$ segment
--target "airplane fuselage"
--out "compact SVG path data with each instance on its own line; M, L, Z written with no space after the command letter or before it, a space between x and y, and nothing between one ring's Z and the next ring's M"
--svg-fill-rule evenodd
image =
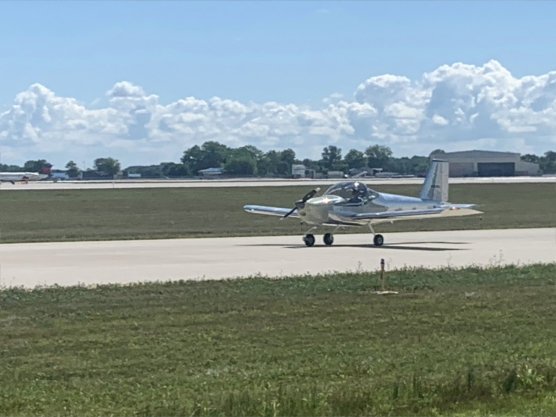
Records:
M33 172L0 172L0 182L17 182L21 181L25 182L30 181L36 181L47 177L47 175L37 173Z
M304 223L311 225L316 225L326 223L332 224L337 223L357 225L364 225L370 222L367 220L359 220L353 219L353 213L380 212L389 212L432 209L438 206L438 202L407 196L385 193L381 193L375 192L371 198L359 201L351 201L336 195L332 195L326 194L322 196L310 199L306 202L304 207L299 210L299 214Z

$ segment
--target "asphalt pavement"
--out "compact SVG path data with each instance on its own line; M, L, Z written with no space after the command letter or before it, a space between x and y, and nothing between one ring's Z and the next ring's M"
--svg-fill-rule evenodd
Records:
M322 236L317 236L317 246L306 248L299 236L285 236L152 240L0 244L0 287L19 286L29 288L40 286L92 285L114 283L122 284L151 281L216 279L255 276L281 277L296 274L315 274L336 271L376 271L380 266L380 259L385 260L387 270L409 267L462 267L471 265L486 266L556 262L556 228L535 229L476 230L398 233L385 234L385 246L378 248L371 245L372 236L368 234L338 234L332 247L323 246Z

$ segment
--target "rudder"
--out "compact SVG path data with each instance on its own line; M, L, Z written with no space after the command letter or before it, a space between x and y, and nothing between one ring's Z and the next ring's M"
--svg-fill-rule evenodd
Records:
M428 171L419 197L424 200L430 200L442 202L448 201L448 190L449 162L440 160L432 160Z

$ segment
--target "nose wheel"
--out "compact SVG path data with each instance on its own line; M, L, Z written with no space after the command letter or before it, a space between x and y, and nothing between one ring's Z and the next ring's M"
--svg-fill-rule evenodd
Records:
M379 247L383 245L384 241L384 237L380 234L376 234L375 236L374 234L373 242L375 246Z
M305 244L307 247L311 247L314 246L315 242L315 238L313 234L306 234L303 238L303 240Z
M314 235L312 234L307 234L303 237L303 241L307 247L310 247L314 246L316 240ZM334 241L334 237L332 233L327 233L323 235L323 241L326 246L330 246L332 245Z

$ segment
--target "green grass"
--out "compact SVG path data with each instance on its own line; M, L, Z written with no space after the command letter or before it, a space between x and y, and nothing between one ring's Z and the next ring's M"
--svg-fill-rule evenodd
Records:
M308 187L246 187L240 188L84 190L50 191L1 191L0 196L0 242L125 239L261 235L270 234L303 234L306 228L296 220L280 221L277 217L250 215L242 211L244 204L258 204L288 207L308 191ZM382 225L377 228L381 232L400 231L532 227L556 227L556 184L467 184L450 186L450 201L478 203L485 214L481 216L404 222ZM376 190L417 196L420 186L377 186ZM367 230L354 228L348 231Z
M234 281L148 284L125 287L110 286L94 288L51 288L28 291L11 288L0 292L0 415L82 415L86 416L177 415L286 415L290 416L361 415L556 415L556 342L555 304L556 264L486 269L393 271L388 274L389 286L402 292L399 296L382 297L370 293L377 285L377 275L362 273L272 280L259 278Z

